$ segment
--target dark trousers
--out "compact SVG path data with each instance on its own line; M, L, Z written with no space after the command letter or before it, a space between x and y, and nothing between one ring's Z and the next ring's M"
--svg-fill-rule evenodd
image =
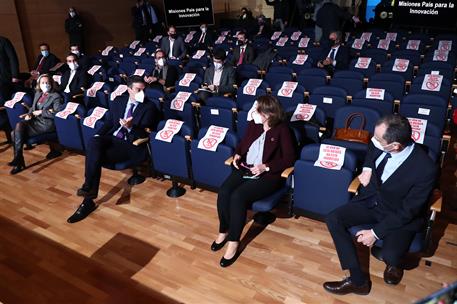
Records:
M141 148L138 147L126 141L117 138L111 135L94 136L90 141L86 152L85 169L85 181L83 188L94 190L98 193L98 191L101 175L102 164L116 163L126 161L136 156Z
M17 157L22 158L23 154L23 146L28 138L49 132L51 132L55 130L53 126L46 125L37 120L37 118L33 118L30 120L24 120L17 123L13 132L14 146L13 144L14 152L14 157L17 158ZM50 146L50 147L52 151L52 147Z
M219 233L228 233L228 241L239 241L244 226L246 221L247 210L250 205L257 200L264 198L279 190L284 183L284 181L280 179L261 178L257 179L244 179L242 171L234 169L231 175L225 180L218 193L217 205L220 224Z
M342 269L349 269L360 268L360 264L357 256L356 247L353 241L353 237L347 229L353 226L368 224L375 224L383 220L385 216L378 204L370 209L368 202L363 201L352 202L333 210L327 217L326 222L334 242ZM382 253L383 259L389 266L399 266L401 259L408 250L416 232L399 229L392 233L386 235L383 239Z

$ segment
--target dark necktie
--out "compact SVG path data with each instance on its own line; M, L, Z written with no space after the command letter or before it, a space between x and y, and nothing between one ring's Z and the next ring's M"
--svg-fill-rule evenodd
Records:
M116 137L121 139L125 139L125 137L127 133L128 130L123 127L122 127L117 134ZM133 113L133 109L135 105L136 104L132 103L131 102L130 107L127 113L127 114L124 118L124 119L128 119L128 118L132 117Z
M379 181L382 183L382 182L381 178L386 165L389 158L391 158L391 154L390 153L386 153L386 154L382 160L377 167L375 171L376 171L376 175Z
M237 66L242 64L244 59L245 51L245 49L244 48L240 48L240 55L239 59L237 63Z

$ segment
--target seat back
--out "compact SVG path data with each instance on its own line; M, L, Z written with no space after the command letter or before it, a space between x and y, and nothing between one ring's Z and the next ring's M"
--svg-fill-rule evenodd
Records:
M211 97L206 101L206 105L203 105L200 110L201 117L200 118L200 127L208 127L211 125L215 125L229 128L232 131L234 131L234 116L233 109L236 109L236 103L232 99L223 97Z
M81 121L85 116L85 111L83 106L79 105L77 108L75 113L70 115L66 119L56 116L54 117L54 121L58 140L61 145L67 148L76 150L81 151L85 150L84 142L82 134L81 125Z

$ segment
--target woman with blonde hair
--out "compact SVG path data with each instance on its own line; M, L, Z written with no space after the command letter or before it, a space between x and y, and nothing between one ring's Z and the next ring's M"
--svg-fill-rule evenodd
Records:
M47 74L41 74L37 80L36 91L33 103L28 113L24 115L23 120L17 123L13 132L13 137L14 159L8 164L14 168L10 171L10 174L16 174L25 169L25 163L23 155L23 146L27 138L50 132L55 132L54 115L61 110L63 104L63 100L61 95L55 91L55 84L51 76ZM60 155L60 152L56 151L51 147L51 151L47 156L48 159L56 157Z

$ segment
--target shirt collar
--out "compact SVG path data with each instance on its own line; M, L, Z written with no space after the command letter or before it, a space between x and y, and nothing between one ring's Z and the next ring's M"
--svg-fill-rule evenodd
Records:
M415 144L414 143L410 145L409 145L406 147L401 151L397 153L392 153L390 154L393 161L394 160L402 159L408 156L411 152L414 147Z

